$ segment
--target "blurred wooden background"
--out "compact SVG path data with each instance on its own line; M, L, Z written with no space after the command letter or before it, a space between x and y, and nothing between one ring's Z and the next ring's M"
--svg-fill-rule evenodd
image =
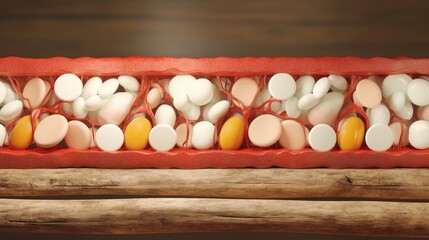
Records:
M270 0L223 0L211 1L189 0L153 0L149 1L129 0L82 0L66 1L44 0L34 1L24 0L2 1L0 19L0 56L50 57L59 55L71 57L86 56L128 56L132 55L205 57L226 56L345 56L353 55L366 57L377 56L393 57L398 56L429 57L429 1L421 0L398 1L392 0L368 0L354 1L332 0L306 0L292 1Z
M355 56L369 57L376 56L394 57L398 56L429 57L429 1L421 0L367 0L355 1L333 0L302 0L292 1L270 0L223 0L211 1L189 0L151 0L147 1L131 0L82 0L66 1L44 0L35 1L27 0L1 1L0 28L0 57L9 56L38 57L65 56L69 57L90 56L96 57L115 56L180 56L184 57L249 56ZM145 235L144 239L286 239L379 239L363 237L319 236L306 234L258 233L179 234ZM0 233L0 239L140 239L144 237L134 235L120 236L58 235L14 233Z

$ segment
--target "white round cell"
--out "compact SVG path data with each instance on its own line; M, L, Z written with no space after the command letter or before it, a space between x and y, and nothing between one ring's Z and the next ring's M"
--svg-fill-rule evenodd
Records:
M164 152L168 151L172 149L173 149L177 142L177 136L176 132L170 125L166 124L161 124L154 126L151 130L149 134L149 143L152 148L157 151Z
M398 111L395 111L396 114L400 117L406 120L410 120L413 116L414 112L414 109L410 101L405 101L404 107Z
M339 75L329 75L328 77L330 81L332 90L336 90L337 89L341 91L346 91L348 87L348 85L347 81L343 76Z
M313 93L316 98L321 98L327 94L329 90L331 85L330 80L330 79L326 77L322 77L324 78L319 79L315 84L313 88Z
M168 87L168 92L172 98L175 98L178 93L181 92L187 92L187 88L193 84L196 80L196 78L190 75L177 75L170 80Z
M97 147L104 151L110 152L119 150L122 146L124 142L124 135L121 129L117 126L113 124L106 124L102 126L96 131L95 138L95 140Z
M173 105L177 110L182 111L186 109L190 103L189 98L188 100L188 95L184 92L177 92L174 99L173 100Z
M207 121L203 121L196 123L193 128L192 139L192 144L196 149L203 150L211 148L213 145L214 135L214 131L215 129L213 124Z
M408 84L407 93L408 97L412 103L418 106L424 106L429 104L429 83L427 80L421 79L414 79Z
M387 100L393 93L400 92L406 94L407 92L407 88L409 83L412 79L409 75L405 74L396 74L392 75L388 75L383 81L382 86L382 91L383 95Z
M54 89L55 94L60 100L67 101L73 101L78 98L81 94L83 90L83 85L81 79L77 76L73 74L69 73L61 75L57 78L55 82Z
M268 85L268 89L271 95L272 96L277 99L281 100L285 100L291 97L295 94L296 90L296 83L294 79L290 74L284 73L279 73L274 75L273 75L269 81Z
M369 119L370 125L379 124L388 125L390 120L390 112L388 108L383 104L380 104L376 106L377 107L367 109L367 114Z
M305 95L299 99L298 104L298 109L303 110L308 110L312 108L318 104L319 100L315 95L310 93L310 94Z
M23 103L19 100L16 100L12 101L3 106L0 110L0 120L7 122L12 120L18 116L22 112L23 108Z
M112 79L109 79L104 82L103 83L99 89L98 94L101 98L108 98L114 94L117 90L119 86L119 82L118 79L114 78L110 78Z
M210 109L208 113L208 121L214 124L216 123L226 115L229 109L230 105L230 103L226 100L222 100L213 105Z
M392 94L390 98L389 99L389 106L392 110L396 112L396 111L400 111L404 106L406 101L405 95L401 92L397 92L393 94Z
M6 90L7 90L5 85L1 80L0 82L0 104L4 101L6 97L6 92L7 94Z
M174 127L176 119L176 114L174 110L170 105L164 104L160 106L159 106L157 110L156 109L155 117L156 125L161 124L166 124L172 127Z
M429 148L429 122L424 120L418 120L411 124L409 128L409 134L408 138L410 143L414 148L419 149L425 149Z
M104 105L108 100L109 99L104 99L99 96L99 95L95 95L90 97L85 101L84 105L84 109L85 107L86 111L95 111L103 107Z
M88 79L85 84L84 84L82 93L81 95L85 100L91 97L97 95L99 90L103 83L101 78L99 77L93 77L89 79Z
M213 96L213 89L212 84L209 80L204 78L199 78L201 79L198 79L188 86L187 90L187 94L190 101L195 104L199 106L202 106L208 104L211 100Z
M135 77L128 75L123 75L118 77L119 84L127 91L130 91L135 92L139 91L140 86L139 82Z
M300 77L299 77L296 82L296 91L294 95L294 96L298 98L298 99L307 94L312 93L315 83L315 78L309 75L305 75Z
M185 115L185 117L192 121L198 120L200 116L201 112L201 111L200 107L190 102L189 103L185 109L181 112Z
M332 127L326 124L318 124L311 129L308 135L308 141L311 148L317 151L324 152L332 150L335 146L337 140L335 131Z
M5 143L5 141L7 137L7 133L5 128L1 123L0 125L0 147L4 147L3 146Z
M74 116L78 118L82 118L86 117L86 116L88 112L85 108L85 99L82 97L78 97L77 99L73 101L72 106L72 112Z
M298 98L294 97L290 97L292 98L287 99L284 104L286 113L288 117L295 118L299 117L301 113L301 111L298 107L298 102L299 102Z
M365 140L366 144L371 150L376 151L385 151L391 148L394 142L394 136L393 132L389 126L384 124L377 123L377 124L372 125L367 131L365 136Z

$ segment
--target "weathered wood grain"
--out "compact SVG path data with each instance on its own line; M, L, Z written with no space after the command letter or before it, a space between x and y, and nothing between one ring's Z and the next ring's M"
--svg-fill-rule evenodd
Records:
M306 169L209 169L197 170L155 169L116 170L100 169L74 169L42 169L22 170L0 169L0 196L52 196L75 195L127 195L160 196L207 197L242 198L292 198L337 197L360 198L396 199L418 199L425 200L429 199L429 169L368 169L364 170Z
M73 200L32 200L0 199L0 231L15 231L61 233L146 233L191 232L248 231L306 232L307 233L387 236L408 236L429 237L429 203L368 202L364 201L306 201L284 200L248 200L226 199L149 198L145 199Z

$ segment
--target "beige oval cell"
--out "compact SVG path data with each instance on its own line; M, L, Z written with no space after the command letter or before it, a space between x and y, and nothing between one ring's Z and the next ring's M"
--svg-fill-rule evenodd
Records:
M34 140L36 144L40 147L45 148L49 148L54 146L58 144L63 140L67 133L68 128L68 124L67 119L63 116L58 114L54 114L47 117L42 120L36 128L34 134Z
M72 149L83 150L85 150L89 148L91 143L92 138L91 133L88 129L88 128L83 122L75 120L73 120L68 123L68 129L64 140L67 146Z
M354 94L356 94L354 97L361 105L368 108L372 108L380 104L382 100L382 94L380 89L378 85L374 82L370 80L366 79L364 79L357 84L356 90Z
M49 86L40 78L32 78L31 80L27 82L23 89L23 90L22 94L24 98L23 101L24 106L29 109L33 109L39 107L43 100L46 94L50 87L50 84Z
M192 124L189 124L189 130L186 123L182 123L175 129L177 136L177 146L181 148L191 148L193 147L191 139L192 138L193 126ZM185 144L186 138L187 140L187 144Z
M394 139L394 145L397 146L399 145L401 130L401 123L399 122L395 122L389 125L393 133ZM407 146L409 144L409 140L408 138L409 134L409 130L408 126L404 124L403 127L404 127L403 132L401 145L403 146Z
M282 132L282 126L280 121L277 117L268 114L264 114L259 116L253 120L250 124L248 131L249 140L255 145L259 147L267 147L272 145L278 141Z
M163 94L162 90L159 88L155 88L157 87L153 88L148 92L146 97L147 101L148 104L151 109L153 109L160 105L161 101L162 103Z
M306 138L305 131L303 126L297 122L293 120L286 120L281 122L282 128L281 137L280 135L279 142L280 144L283 148L291 150L299 150L303 149L306 145Z
M259 91L259 87L257 83L254 79L250 78L241 78L236 81L232 87L231 92L232 95L238 99L245 108L250 106L252 102L258 93ZM234 101L234 104L238 106L241 105Z

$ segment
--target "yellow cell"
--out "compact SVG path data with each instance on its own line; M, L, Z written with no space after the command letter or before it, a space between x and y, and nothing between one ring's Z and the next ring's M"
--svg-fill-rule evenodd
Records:
M15 125L10 133L9 138L9 147L13 149L23 150L29 148L33 141L33 134L31 121L31 117L30 115L26 115L17 121ZM36 126L39 122L39 120L36 120Z
M338 133L338 144L341 150L359 150L363 142L365 130L365 126L363 122L360 118L354 116L346 119L341 127L341 128Z
M244 129L245 127L244 122L242 118L237 116L234 116L230 118L223 124L219 136L219 144L221 148L221 149L228 150L236 150L240 148L244 139Z
M138 117L131 121L126 128L124 134L125 147L129 150L141 150L145 148L147 146L149 133L152 127L152 125L149 120L144 117Z

